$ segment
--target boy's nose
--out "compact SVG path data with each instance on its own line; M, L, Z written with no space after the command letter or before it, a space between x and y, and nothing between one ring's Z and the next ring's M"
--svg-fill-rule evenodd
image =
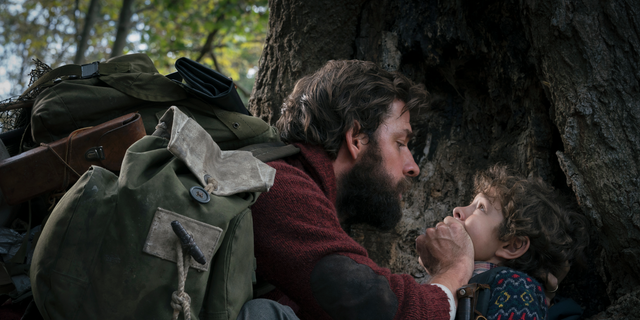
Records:
M462 207L457 207L453 209L453 217L461 221L464 221L466 218Z

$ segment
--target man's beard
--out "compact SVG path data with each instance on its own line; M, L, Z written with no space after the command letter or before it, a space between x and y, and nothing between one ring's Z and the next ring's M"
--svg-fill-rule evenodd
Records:
M411 181L407 178L401 179L398 183L394 183L392 177L385 170L379 148L376 142L370 140L370 144L360 161L355 164L353 168L339 179L336 206L342 224L347 227L357 223L365 223L382 230L390 230L396 226L402 216L401 202L399 196L411 187Z

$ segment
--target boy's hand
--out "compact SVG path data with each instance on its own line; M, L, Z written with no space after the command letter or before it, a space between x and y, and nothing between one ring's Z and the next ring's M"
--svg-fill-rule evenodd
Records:
M432 277L431 282L444 285L454 292L460 287L468 282L472 274L473 266L474 251L472 241L461 222L449 216L445 218L443 222L438 223L435 228L429 228L424 235L420 235L416 240L416 247L421 261L426 270Z
M570 269L570 265L568 261L565 261L562 268L557 276L553 274L542 271L538 274L539 277L547 280L545 284L545 292L547 304L549 306L551 305L551 301L555 296L558 289L560 283L566 276Z

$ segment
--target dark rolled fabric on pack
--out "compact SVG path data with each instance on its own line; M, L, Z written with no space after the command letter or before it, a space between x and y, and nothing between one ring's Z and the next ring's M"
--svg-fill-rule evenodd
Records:
M186 84L185 89L189 92L209 103L213 104L225 110L250 115L239 96L232 79L226 77L216 71L187 58L182 57L177 60L175 64L175 68Z

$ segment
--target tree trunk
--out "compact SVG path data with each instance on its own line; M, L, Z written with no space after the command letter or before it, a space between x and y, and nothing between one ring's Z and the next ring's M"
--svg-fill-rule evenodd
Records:
M90 36L90 32L95 24L97 20L101 7L100 0L91 0L87 13L85 17L85 21L82 32L78 39L77 46L76 55L74 59L74 64L81 64L84 60L84 55L86 50L88 46L88 41Z
M561 166L582 210L591 220L598 233L602 250L599 260L602 266L602 276L608 285L607 292L611 299L618 299L617 307L611 309L608 316L631 315L630 311L638 308L640 272L640 96L638 55L640 51L640 4L636 1L566 1L561 4L554 1L522 2L523 20L539 77L549 84L547 95L552 102L553 108L551 116L561 135L565 150L557 151Z
M572 297L583 306L587 317L616 319L634 317L640 310L638 284L640 280L640 161L640 100L638 84L640 43L638 39L640 5L632 1L522 0L518 2L497 1L379 0L347 5L340 1L319 1L309 5L291 0L270 1L270 28L250 104L252 113L274 122L279 116L279 107L299 77L314 71L330 59L358 59L374 61L388 70L397 70L426 85L433 98L432 107L414 121L415 137L410 145L422 172L404 199L404 218L393 232L383 233L361 225L352 229L352 236L366 247L374 260L396 272L412 274L419 282L428 282L428 277L418 265L414 238L473 197L472 177L475 172L500 161L525 175L538 175L562 193L572 197L579 208L589 219L591 240L586 268L574 267L559 289L559 295ZM328 13L319 7L335 10Z
M355 38L361 4L365 0L347 1L319 0L315 1L284 0L269 1L270 14L269 19L269 29L265 43L265 47L259 63L259 70L249 103L250 112L268 121L275 121L279 116L279 110L283 100L293 88L295 81L302 76L313 72L324 64L327 60L336 59L347 59L355 55L353 39Z
M114 57L122 55L127 42L127 38L130 32L131 26L131 20L133 13L134 0L123 0L122 6L118 20L117 32L111 53L111 57Z

